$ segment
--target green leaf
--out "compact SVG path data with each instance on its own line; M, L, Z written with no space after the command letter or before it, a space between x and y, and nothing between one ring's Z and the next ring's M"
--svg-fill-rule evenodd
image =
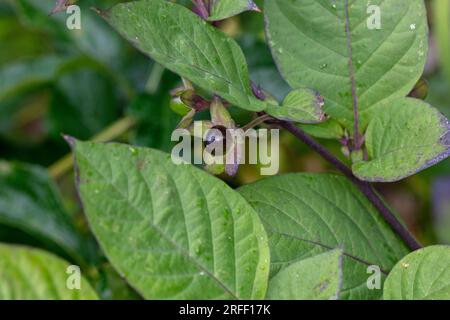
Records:
M162 0L138 1L118 4L105 13L106 18L119 32L139 49L168 69L191 81L202 88L216 93L233 104L247 110L254 111L260 111L266 108L267 104L255 98L250 87L250 81L245 58L240 48L235 41L210 25L185 7Z
M382 280L395 263L408 253L408 249L382 218L372 205L355 186L344 177L327 174L289 174L266 179L243 187L238 190L257 211L268 233L271 250L271 277L287 266L338 247L343 248L343 282L341 299L376 299L381 297L381 290L369 290L366 284L368 278L367 267L376 264L383 271L381 275Z
M265 296L269 270L269 251L266 234L257 214L245 200L223 182L188 164L176 165L171 161L171 156L156 150L113 144L97 144L71 141L74 146L80 195L92 229L109 260L113 265L143 297L154 299L261 299Z
M279 119L284 120L293 121L306 124L320 123L326 120L326 116L322 109L323 104L323 100L319 93L309 88L298 88L298 89L291 91L285 98L281 106L279 107L270 107L267 109L267 113Z
M75 276L75 274L67 273L70 264L67 262L45 251L19 246L0 244L0 300L94 300L98 299L96 294L87 281L82 277L80 280L80 289L70 289L67 285L70 276Z
M450 125L448 121L438 110L419 100L402 98L397 101L393 100L393 105L387 103L372 119L367 129L366 136L366 144L370 160L353 163L353 170L356 176L366 181L389 182L397 181L429 167L450 156Z
M340 139L344 137L344 130L340 124L336 120L332 119L328 119L328 120L322 123L313 125L309 124L298 124L297 126L310 135L318 138L329 139Z
M57 72L61 66L66 60L62 58L53 56L43 56L45 57L23 60L7 66L0 69L0 82L2 85L0 88L0 101L17 94L46 84L53 80Z
M266 298L272 300L334 300L338 299L342 282L342 250L337 249L295 262L283 269L272 278L270 280Z
M402 259L394 268L389 275L385 283L383 297L386 300L450 300L450 246L431 246L414 252Z
M93 245L76 230L71 219L65 210L56 187L45 169L37 166L0 161L0 225L18 229L39 240L45 247L77 261L85 262L91 258L89 245Z
M223 20L230 17L237 15L245 11L256 11L260 12L260 10L255 3L251 0L211 0L211 13L207 20L214 21Z
M381 104L391 100L406 97L422 74L426 61L428 45L427 34L428 30L426 9L423 0L380 0L368 1L290 0L266 0L264 8L268 40L281 72L293 89L304 85L318 90L325 100L325 112L343 124L351 133L353 129L353 105L359 110L361 129L365 127L373 114L378 112L377 107ZM368 28L372 20L372 8L368 6L379 6L381 14L381 29Z
M52 131L54 135L60 137L61 133L68 134L87 139L99 132L118 118L120 101L113 81L100 73L90 69L84 68L62 76L56 81L50 106L49 119Z

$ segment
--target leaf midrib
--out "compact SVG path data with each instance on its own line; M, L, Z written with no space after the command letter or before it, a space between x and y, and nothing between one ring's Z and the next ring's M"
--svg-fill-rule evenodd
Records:
M240 299L224 284L214 275L209 272L201 263L197 261L189 254L184 253L182 249L159 228L152 222L154 221L150 221L149 226L151 227L158 233L174 248L176 252L193 262L194 265L198 268L203 271L223 289L235 299L238 300ZM108 179L97 169L97 167L92 165L88 158L84 156L80 153L77 153L77 157L81 156L90 166L92 168L111 186L115 189L118 194L122 196L123 200L128 204L145 219L145 214L143 214L139 208L137 208L125 198L123 193ZM77 179L78 188L76 188L80 190L80 184L79 179ZM79 171L77 174L80 175ZM176 192L178 193L178 189Z

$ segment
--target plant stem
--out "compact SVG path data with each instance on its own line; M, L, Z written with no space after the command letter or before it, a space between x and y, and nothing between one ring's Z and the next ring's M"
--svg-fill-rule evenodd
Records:
M360 180L353 174L352 170L337 158L318 142L292 123L284 121L276 121L280 126L288 131L315 151L334 166L353 182L372 204L377 209L384 219L412 251L422 248L422 247L401 222L396 217L376 192L370 183Z
M199 14L201 18L205 20L209 17L209 13L208 9L203 0L192 0L192 1L194 4L198 14Z
M136 120L129 116L122 118L112 124L104 130L92 138L91 141L96 142L106 142L114 139L120 136L126 132L136 124ZM65 173L69 171L73 164L72 154L70 153L65 156L56 162L48 168L49 174L53 179L57 179L64 175Z

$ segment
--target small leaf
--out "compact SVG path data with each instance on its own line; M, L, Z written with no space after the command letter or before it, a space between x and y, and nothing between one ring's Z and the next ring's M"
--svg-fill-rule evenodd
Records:
M414 252L408 255L399 262L390 273L385 283L383 297L386 300L450 300L450 246L431 246Z
M338 249L298 261L284 268L270 280L266 298L270 300L334 300L338 299L342 282L342 250Z
M369 290L366 284L368 277L367 268L372 265L378 265L382 271L380 281L384 279L388 271L403 257L408 253L408 249L359 190L344 177L328 174L289 174L262 180L238 189L259 214L268 234L271 251L271 278L289 265L338 247L343 248L343 284L340 298L346 299L377 299L381 297L381 290Z
M320 123L326 120L326 116L322 108L324 104L323 98L315 91L308 88L300 88L290 92L285 98L281 106L279 107L270 107L267 109L267 113L279 119L297 122L305 124L313 124Z
M78 1L77 4L81 10L81 16L82 30L70 30L66 27L67 19L67 14L57 14L49 15L55 5L56 0L17 0L12 1L17 11L18 16L32 29L44 30L53 36L51 37L58 40L64 45L72 47L79 50L93 58L97 59L108 68L121 72L117 67L119 65L118 61L123 60L122 54L123 44L119 36L101 19L90 9L90 3L85 1Z
M147 299L264 299L267 286L269 267L269 250L264 229L256 213L242 197L220 180L188 164L174 165L170 155L159 151L116 144L100 144L76 142L74 148L78 173L79 192L92 229L110 262L128 282Z
M163 0L139 1L118 4L105 13L107 19L119 32L139 49L148 55L160 64L192 82L202 88L217 94L231 103L244 109L252 111L262 111L268 104L255 98L252 93L248 71L244 55L235 41L207 23L185 7Z
M432 183L432 193L431 197L433 210L431 211L434 231L436 235L438 242L442 244L450 244L450 176L445 176L436 178Z
M211 13L207 20L214 21L223 20L230 17L237 15L245 11L255 11L259 12L261 11L255 3L251 0L211 0Z
M370 160L353 163L353 170L356 176L366 181L389 182L397 181L423 170L447 158L450 154L450 126L447 119L436 109L419 100L402 98L398 100L394 100L380 108L369 124L366 134L366 144Z
M90 242L78 233L71 219L63 206L62 201L56 187L45 169L37 166L0 161L0 224L12 228L20 229L39 241L47 249L51 249L75 260L85 262L90 259Z
M97 295L85 279L81 276L79 289L67 287L69 276L77 277L77 275L67 273L70 264L67 262L51 254L41 250L18 246L0 244L0 300L94 300L98 299Z

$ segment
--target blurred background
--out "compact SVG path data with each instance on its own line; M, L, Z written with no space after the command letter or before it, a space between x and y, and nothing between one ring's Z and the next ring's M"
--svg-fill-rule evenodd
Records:
M90 7L108 8L119 0L80 0L75 3L81 7L81 30L69 30L66 26L67 13L49 14L55 4L56 0L0 0L0 242L26 244L47 249L83 267L103 298L139 298L136 294L125 284L106 261L89 231L76 195L68 146L61 137L61 133L72 135L79 139L103 141L112 140L169 151L172 146L169 136L181 118L171 107L169 91L181 84L180 78L156 64L136 50L119 36ZM377 185L378 189L403 218L411 231L425 245L440 243L450 244L450 159L399 183ZM246 55L253 81L280 99L290 90L279 75L264 39L263 16L257 13L245 13L218 23L218 27L236 39ZM450 118L450 0L431 0L427 2L431 30L429 60L423 77L428 87L427 101ZM288 134L281 134L281 172L328 172L334 170L317 155ZM258 166L243 165L234 179L223 177L232 188L260 179ZM238 124L244 125L251 120L252 114L230 108ZM344 160L337 141L320 141ZM186 0L180 2L188 6L192 3ZM262 1L255 2L263 9Z

